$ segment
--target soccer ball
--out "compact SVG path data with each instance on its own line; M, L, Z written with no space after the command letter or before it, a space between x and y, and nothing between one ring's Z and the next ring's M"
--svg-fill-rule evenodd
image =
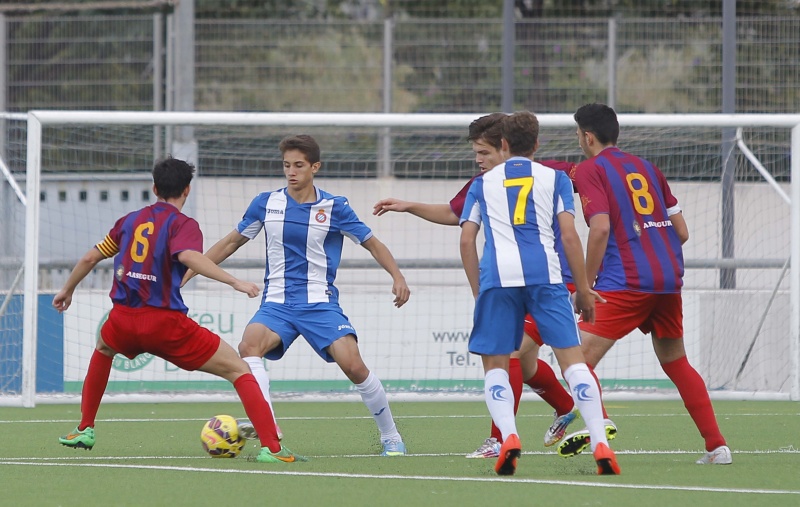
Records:
M239 455L247 441L239 435L236 419L228 415L217 415L208 420L202 428L200 436L203 449L211 456L217 458L233 458Z

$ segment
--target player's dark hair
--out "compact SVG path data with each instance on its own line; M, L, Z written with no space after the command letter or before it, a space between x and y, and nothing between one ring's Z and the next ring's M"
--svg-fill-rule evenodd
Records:
M156 193L159 198L166 199L179 197L190 184L192 180L195 169L193 165L185 161L168 156L167 158L157 161L154 166L152 173Z
M502 123L502 138L506 140L508 144L510 154L516 156L529 156L534 153L538 139L539 133L539 124L538 120L534 114L528 111L520 111L507 116Z
M302 134L300 135L296 135L288 136L282 139L279 144L279 149L283 155L288 150L296 150L301 152L311 165L320 161L320 147L314 138L309 135Z
M469 124L467 140L473 142L481 141L482 140L497 150L501 150L502 128L502 121L507 116L505 113L498 112L480 117Z
M612 108L604 104L598 103L592 103L580 107L573 116L579 128L585 132L591 132L602 145L612 144L616 145L619 135L619 125L616 113Z

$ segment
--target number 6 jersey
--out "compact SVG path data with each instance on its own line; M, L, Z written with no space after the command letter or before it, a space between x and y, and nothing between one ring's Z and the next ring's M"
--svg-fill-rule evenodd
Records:
M194 250L202 253L203 239L198 223L180 212L174 205L164 202L159 202L128 214L118 220L102 242L95 246L106 257L114 257L114 279L110 295L114 303L136 308L147 306L177 310L187 314L188 310L180 295L180 284L188 268L177 260L177 255L183 250Z

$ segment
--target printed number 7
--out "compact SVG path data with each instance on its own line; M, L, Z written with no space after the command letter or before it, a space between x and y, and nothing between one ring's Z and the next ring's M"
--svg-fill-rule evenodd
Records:
M529 196L533 187L534 179L530 177L525 177L509 179L504 180L504 187L520 187L520 190L517 196L517 201L514 210L513 225L522 225L526 223L526 210Z

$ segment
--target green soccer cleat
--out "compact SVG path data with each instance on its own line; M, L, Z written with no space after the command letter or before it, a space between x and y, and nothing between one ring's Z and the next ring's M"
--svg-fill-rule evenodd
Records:
M307 462L309 458L295 454L287 448L282 446L280 451L276 453L271 452L268 447L262 447L260 452L256 458L256 461L262 463L282 463L303 462Z
M59 438L59 441L62 445L73 448L82 448L87 450L91 450L95 443L95 435L93 427L88 427L83 430L79 430L76 426L74 430L65 436Z

